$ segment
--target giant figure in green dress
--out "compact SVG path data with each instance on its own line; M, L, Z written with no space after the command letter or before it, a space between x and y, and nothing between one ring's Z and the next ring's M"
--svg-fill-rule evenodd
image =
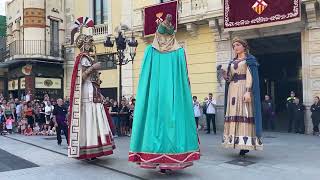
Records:
M198 138L193 111L192 99L188 75L186 59L184 49L180 47L175 38L175 32L174 27L171 22L172 16L168 14L165 20L158 22L158 26L153 43L146 48L142 65L136 99L136 105L134 115L133 125L129 156L129 161L137 163L143 168L155 168L159 167L162 171L167 170L182 169L193 165L193 161L200 159Z

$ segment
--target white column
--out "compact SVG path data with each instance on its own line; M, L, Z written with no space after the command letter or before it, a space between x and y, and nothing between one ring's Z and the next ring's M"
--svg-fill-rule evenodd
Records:
M310 107L312 105L314 96L320 96L320 27L315 29L308 29L302 32L302 69L303 91L303 101L306 106L305 121L306 129L306 133L312 133L312 121L310 117L311 116Z
M130 62L126 65L122 66L122 95L128 98L132 96L133 94L133 66L131 62ZM133 0L122 0L122 5L121 20L121 24L126 25L132 30L133 18L137 18L132 16L133 12ZM127 52L126 57L126 58L130 58L130 56ZM131 33L130 35L128 34L127 36L131 36Z
M69 97L71 84L71 79L74 63L75 54L74 53L75 48L73 47L70 47L66 48L64 64L64 97Z
M223 20L221 19L217 19L209 22L209 25L212 29L215 36L215 40L216 52L216 61L217 66L220 65L226 70L229 62L232 58L231 38L229 33L227 32L223 32ZM216 96L217 102L216 123L218 129L223 129L224 121L224 104L225 90L224 92L225 86L225 82L226 81L222 80L221 85L219 83L216 89L217 91Z
M112 34L113 32L112 16L112 0L108 0L108 34Z
M93 4L94 6L93 0L89 0L89 18L90 16L93 20L94 13L94 11Z
M178 16L183 17L190 16L192 12L191 5L192 7L191 2L191 0L180 0L181 2L181 7L182 5L181 9L182 11L180 15Z
M126 25L130 28L132 28L133 16L132 17L133 11L133 0L122 0L122 6L121 10L122 8L121 19L121 23Z
M305 122L305 127L306 133L312 133L313 129L312 121L310 117L311 116L310 107L313 102L313 97L320 94L320 27L316 17L316 13L317 9L315 5L315 1L305 2L307 21L307 28L301 33L302 53L302 69L303 91L303 97L304 105L306 105Z
M128 98L132 96L133 94L133 69L132 71L133 66L131 62L130 62L126 65L122 66L122 95Z

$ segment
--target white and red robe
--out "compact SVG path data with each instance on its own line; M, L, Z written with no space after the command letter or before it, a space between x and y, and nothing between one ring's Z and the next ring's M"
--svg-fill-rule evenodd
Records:
M69 138L68 157L80 159L88 159L113 154L113 150L115 146L109 122L111 122L110 116L102 103L94 103L93 98L94 94L93 85L89 77L85 79L82 78L82 71L85 67L89 67L93 64L89 56L85 53L80 53L76 58L71 81L70 102L69 114L68 118L69 122Z

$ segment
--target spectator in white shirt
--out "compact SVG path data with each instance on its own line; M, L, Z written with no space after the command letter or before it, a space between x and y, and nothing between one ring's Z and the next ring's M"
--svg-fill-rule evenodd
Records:
M32 97L31 91L28 91L28 92L25 97L25 101L27 102L31 101L31 95Z
M2 103L0 107L4 110L5 108L5 104L6 106L7 102L6 100L2 100Z
M45 107L45 112L46 124L50 124L52 117L52 113L54 109L54 106L52 106L50 101L47 101L47 105Z
M214 134L216 134L216 126L215 122L216 106L216 100L211 96L213 96L212 93L209 93L209 97L206 103L206 112L207 128L207 134L210 134L210 126L212 120Z
M199 118L201 115L200 108L200 104L197 100L197 96L193 96L193 107L195 119L196 125L197 130L198 128L198 124Z
M43 104L44 103L46 107L47 105L47 104L50 100L49 96L50 95L46 94L44 96Z
M16 110L17 120L20 121L22 117L23 105L20 101L17 101L16 104Z

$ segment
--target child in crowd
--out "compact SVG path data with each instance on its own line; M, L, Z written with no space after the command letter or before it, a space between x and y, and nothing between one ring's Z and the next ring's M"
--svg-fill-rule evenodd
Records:
M53 129L49 128L50 129L48 133L48 136L52 136L56 135L56 128L54 127L51 128Z
M27 125L29 126L25 129L24 134L24 135L28 136L32 136L33 135L33 131L31 127L31 125Z
M33 135L41 135L39 134L40 132L40 127L38 123L35 123L33 130Z
M43 127L43 128L40 133L40 135L42 135L47 136L48 134L48 126L46 123Z
M6 129L11 135L12 133L12 132L14 120L12 117L12 115L9 115L6 120L5 125L6 123Z
M19 128L20 134L24 134L24 132L27 126L27 120L28 119L24 118L19 122Z

